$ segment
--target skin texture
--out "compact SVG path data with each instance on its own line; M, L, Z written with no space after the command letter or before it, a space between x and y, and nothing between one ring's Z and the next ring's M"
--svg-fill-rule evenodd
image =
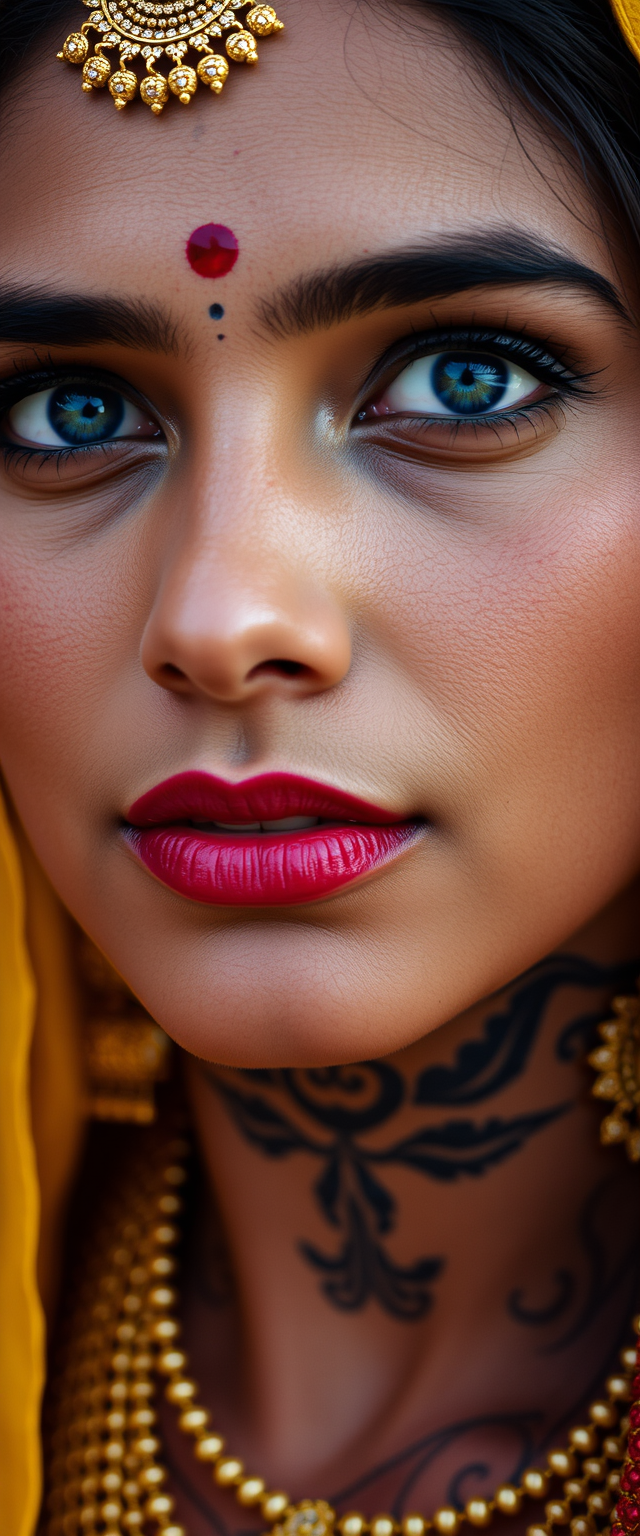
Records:
M163 435L58 465L11 459L0 475L0 763L19 818L62 900L185 1052L221 1069L212 1079L192 1062L187 1077L209 1179L200 1232L211 1233L216 1196L232 1284L223 1306L201 1300L209 1263L198 1251L188 1268L185 1322L205 1396L242 1452L295 1493L338 1491L372 1472L371 1510L401 1494L374 1469L442 1426L484 1420L448 1459L421 1472L408 1506L451 1496L452 1479L472 1464L464 1498L515 1471L524 1440L502 1428L505 1417L531 1419L534 1449L583 1403L620 1343L636 1277L621 1220L605 1233L619 1285L592 1282L586 1231L599 1201L613 1214L630 1187L623 1165L600 1150L583 1067L559 1053L562 1033L633 977L638 952L640 564L637 330L584 286L519 282L382 308L296 334L266 324L277 291L313 272L391 251L516 230L603 274L634 305L622 257L603 240L601 217L562 158L524 122L519 136L451 38L428 22L406 34L373 8L288 0L286 32L264 50L259 72L237 72L219 102L199 94L186 111L174 103L161 121L81 94L77 75L53 62L39 66L37 99L11 103L0 166L3 280L43 291L155 303L170 315L168 345L1 343L3 373L61 363L108 371L142 397ZM428 834L390 867L329 900L284 911L207 908L168 892L136 862L120 834L127 807L157 781L191 767L238 779L270 770L298 771L429 825ZM384 1058L404 1084L405 1101L365 1142L378 1154L448 1122L548 1116L505 1155L454 1180L395 1164L379 1176L395 1207L393 1227L375 1237L396 1270L435 1260L412 1324L372 1284L350 1310L329 1294L311 1251L335 1260L348 1236L341 1206L334 1232L318 1198L319 1154L302 1146L276 1161L239 1122L230 1093L256 1092L303 1141L320 1132L295 1109L289 1086L242 1075ZM588 380L588 392L480 434L356 420L381 389L366 382L384 351L422 330L455 326L525 331ZM558 951L604 968L589 983L554 983L519 1071L469 1109L410 1102L418 1083L512 1004L514 978ZM189 270L183 247L191 230L212 221L235 230L241 254L231 275L212 284ZM174 1471L198 1485L180 1494L194 1536L212 1530L214 1496L169 1425ZM70 147L90 135L93 174L69 174ZM216 1529L239 1524L217 1493ZM223 304L223 341L208 307Z
M220 1086L212 1098L210 1074L194 1066L188 1076L216 1216L204 1195L185 1265L185 1343L215 1424L222 1424L230 1446L295 1497L327 1495L339 1510L429 1512L441 1502L491 1495L497 1484L543 1458L584 1415L625 1335L638 1292L637 1195L637 1173L597 1143L597 1114L582 1061L585 1039L604 1006L614 972L564 959L550 961L511 989L382 1064L403 1082L403 1101L364 1130L351 1130L363 1108L381 1103L376 1062L355 1077L350 1067L332 1075L216 1072ZM212 1492L167 1410L162 1424L189 1531L205 1536ZM545 1110L547 1125L507 1143L493 1162L481 1162L482 1132L498 1120L513 1127ZM330 1119L342 1110L338 1189L330 1220L319 1187L337 1138ZM475 1150L456 1174L451 1165L452 1126L476 1131ZM390 1198L385 1225L355 1173L364 1166ZM390 1149L418 1143L433 1153L440 1132L441 1163L388 1157ZM215 1510L222 1530L243 1530L252 1524L219 1496ZM406 1277L435 1258L440 1266L422 1287ZM475 1073L459 1071L470 1046L478 1051ZM628 988L634 966L616 969L617 985ZM620 942L621 911L611 914L611 937ZM498 1048L495 1020L509 1021ZM521 1520L522 1533L537 1513L531 1505ZM335 1260L333 1272L318 1267L318 1257Z
M82 349L88 364L107 367L147 395L166 429L168 449L144 472L131 448L129 470L70 494L68 471L6 476L2 500L2 763L18 812L57 889L154 1015L190 1051L235 1065L322 1064L397 1049L455 1014L570 937L636 875L640 835L639 724L633 707L640 657L633 338L605 307L582 293L505 289L361 317L337 327L277 341L256 324L256 307L288 279L325 265L468 228L523 225L617 279L611 258L528 162L499 108L469 81L467 64L438 36L403 67L403 40L382 23L346 25L349 14L321 6L313 17L293 15L286 42L274 42L260 74L241 76L220 103L203 98L160 124L81 97L76 75L53 62L42 108L12 138L4 176L36 191L12 204L4 236L4 273L33 286L158 300L170 309L180 348L166 356L103 345ZM434 831L418 848L360 889L284 915L205 910L167 892L134 863L120 837L120 819L135 796L183 767L208 767L234 779L281 766L327 780L397 812L429 816ZM526 325L598 372L598 393L539 430L537 451L501 461L474 467L416 463L357 444L349 429L370 367L387 346L431 320ZM183 246L190 231L210 217L236 230L244 254L214 292L225 304L226 342L212 346L210 285L188 269ZM63 144L88 122L101 143L99 186L66 177ZM483 151L460 149L456 106L463 88ZM322 42L329 86L308 108L311 58ZM211 156L223 171L224 196L202 189ZM279 164L265 172L262 146L276 134ZM561 172L542 148L537 159L556 185ZM394 89L378 86L379 59L387 58ZM282 657L306 669L292 678L271 664ZM152 196L147 163L163 134ZM416 89L423 62L431 69L429 93Z

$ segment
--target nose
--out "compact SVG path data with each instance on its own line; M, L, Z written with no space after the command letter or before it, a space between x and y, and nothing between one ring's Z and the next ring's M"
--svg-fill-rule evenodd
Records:
M247 528L236 527L232 538L201 527L186 530L163 564L153 605L142 636L141 661L148 675L163 688L177 693L196 695L227 704L241 704L268 692L301 697L332 689L342 681L351 666L351 634L345 607L319 571L309 569L308 550L301 570L290 548L285 558L281 544L275 549Z

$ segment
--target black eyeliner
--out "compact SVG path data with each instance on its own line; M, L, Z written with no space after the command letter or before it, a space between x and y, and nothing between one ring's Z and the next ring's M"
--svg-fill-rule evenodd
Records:
M82 444L69 444L57 446L19 443L3 436L3 419L14 405L39 393L68 383L81 381L87 385L106 386L121 395L127 402L147 411L150 417L157 421L156 410L146 398L129 383L107 370L72 364L63 366L53 365L14 372L0 379L0 452L5 464L15 461L16 455L21 455L25 460L36 455L43 464L53 457L59 462L71 455L93 451L100 447L107 451L117 439L110 439ZM166 438L163 429L158 422L158 437Z
M554 388L560 396L584 396L592 393L593 373L581 372L571 367L551 350L548 343L528 336L525 332L510 332L508 327L442 326L428 332L422 331L393 344L375 364L360 392L361 403L357 408L356 418L364 403L364 396L385 383L389 383L412 362L422 357L445 351L466 350L478 352L492 352L508 361L524 363L539 381Z
M130 383L106 369L91 368L81 364L68 364L18 371L0 378L0 412L21 399L50 387L80 380L105 386L115 390L131 401L153 412L152 404Z

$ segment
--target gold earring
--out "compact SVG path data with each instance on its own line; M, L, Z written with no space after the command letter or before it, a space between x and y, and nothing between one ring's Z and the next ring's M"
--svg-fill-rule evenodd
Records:
M588 1062L599 1074L591 1093L597 1098L614 1102L614 1109L607 1114L601 1124L601 1140L604 1145L625 1144L629 1159L634 1162L640 1160L640 996L615 998L613 1002L614 1017L599 1025L599 1033L604 1043L588 1054Z
M122 980L95 946L83 935L80 941L80 974L84 983L87 1019L83 1032L84 1054L87 1085L86 1110L91 1117L103 1121L115 1121L141 1125L152 1123L156 1117L154 1090L156 1084L169 1076L171 1043L164 1031L144 1012Z

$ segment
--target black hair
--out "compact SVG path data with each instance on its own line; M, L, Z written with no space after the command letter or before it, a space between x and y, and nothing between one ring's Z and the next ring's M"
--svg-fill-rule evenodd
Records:
M613 213L640 252L640 67L628 48L612 14L609 0L391 0L395 21L418 15L421 7L455 29L473 54L475 66L488 66L487 76L507 83L511 105L519 100L553 139L580 167L597 204L606 193L608 211ZM22 74L36 45L73 14L75 0L0 0L0 91Z
M624 39L608 0L424 0L423 8L453 26L472 53L475 66L490 65L493 87L502 80L508 85L511 102L520 102L574 164L578 163L595 202L601 201L606 188L607 213L616 213L626 232L640 249L640 66ZM507 110L511 109L498 84L500 99Z

